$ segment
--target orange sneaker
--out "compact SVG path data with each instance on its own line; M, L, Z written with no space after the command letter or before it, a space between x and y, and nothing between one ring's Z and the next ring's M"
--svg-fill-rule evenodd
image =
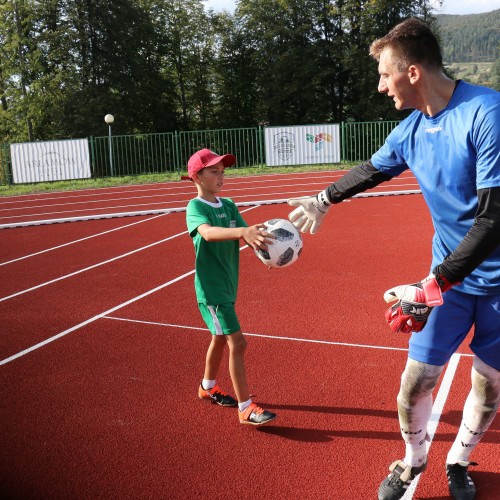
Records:
M220 389L218 385L214 386L212 389L206 390L200 385L198 391L198 397L201 399L208 400L212 402L221 406L233 407L238 405L237 401L231 396Z
M241 424L262 425L274 420L277 416L276 414L261 408L254 403L251 403L243 412L239 411L239 419Z

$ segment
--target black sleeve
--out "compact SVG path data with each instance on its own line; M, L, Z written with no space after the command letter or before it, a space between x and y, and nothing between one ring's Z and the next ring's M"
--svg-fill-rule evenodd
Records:
M442 275L451 283L461 282L479 266L500 244L500 187L478 190L478 207L473 225L455 250L439 265L433 270L433 274Z
M355 167L345 174L339 181L332 184L326 189L328 198L331 203L336 204L357 194L365 191L378 185L383 182L390 180L392 176L382 173L372 165L371 161L367 161L362 164Z

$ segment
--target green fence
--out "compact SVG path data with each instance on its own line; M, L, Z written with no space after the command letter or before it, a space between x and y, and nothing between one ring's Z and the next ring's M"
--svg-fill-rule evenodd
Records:
M89 139L93 177L120 176L181 171L185 170L188 159L194 151L207 147L216 151L231 152L237 156L239 167L263 164L263 153L262 149L263 133L260 128L242 128L238 129L229 129L181 132L103 137L93 137Z
M379 121L375 122L349 122L341 124L341 157L342 161L347 162L365 161L371 157L381 146L384 142L386 138L399 121Z
M188 159L194 151L207 147L221 153L232 152L238 159L238 167L265 166L264 129L261 127L247 128L194 131L97 137L89 138L92 177L98 178L184 171L186 167ZM383 143L388 134L399 122L395 121L387 122L354 122L341 124L341 162L363 161L369 158ZM10 184L12 180L10 149L9 144L0 144L0 184Z
M175 171L177 163L177 143L175 133L165 133L161 134L145 134L107 137L89 137L92 177L124 176Z

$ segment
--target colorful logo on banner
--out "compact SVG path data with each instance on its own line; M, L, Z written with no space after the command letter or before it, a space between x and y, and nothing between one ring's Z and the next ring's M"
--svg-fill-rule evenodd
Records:
M306 139L307 141L315 144L315 151L317 152L323 149L325 144L325 140L327 142L332 142L332 135L327 133L320 133L316 135L310 134L306 134Z
M295 143L294 134L290 133L282 132L274 135L274 150L278 156L282 161L288 160L293 154L295 150Z

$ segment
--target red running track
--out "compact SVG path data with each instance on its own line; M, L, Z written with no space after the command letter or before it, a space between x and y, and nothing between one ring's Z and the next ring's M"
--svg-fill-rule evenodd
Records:
M399 432L395 400L406 357L407 336L391 334L383 317L383 292L390 286L420 278L428 272L432 227L421 195L354 199L333 207L318 235L306 235L303 254L295 266L282 270L267 270L248 248L242 250L238 314L248 340L247 369L254 400L279 414L275 424L260 428L239 425L236 410L205 404L196 397L209 338L196 306L193 287L193 250L182 212L25 227L0 231L0 369L2 441L0 484L5 498L199 498L356 499L373 498L390 462L402 456L404 448ZM451 362L437 390L429 467L416 486L413 498L434 499L448 498L444 461L458 424L470 381L471 356L466 342ZM499 423L497 419L472 457L481 464L472 471L478 490L477 500L493 500L500 485L498 470ZM288 215L287 204L241 207L242 214L250 224ZM232 389L225 362L218 382L228 390ZM233 197L239 181L227 180L223 195ZM289 190L319 191L328 182ZM180 207L193 194L191 184L183 185L190 193L175 202ZM241 200L253 199L256 193L247 186L248 196ZM264 187L267 181L254 178L254 185ZM413 225L416 213L419 221L418 235Z

